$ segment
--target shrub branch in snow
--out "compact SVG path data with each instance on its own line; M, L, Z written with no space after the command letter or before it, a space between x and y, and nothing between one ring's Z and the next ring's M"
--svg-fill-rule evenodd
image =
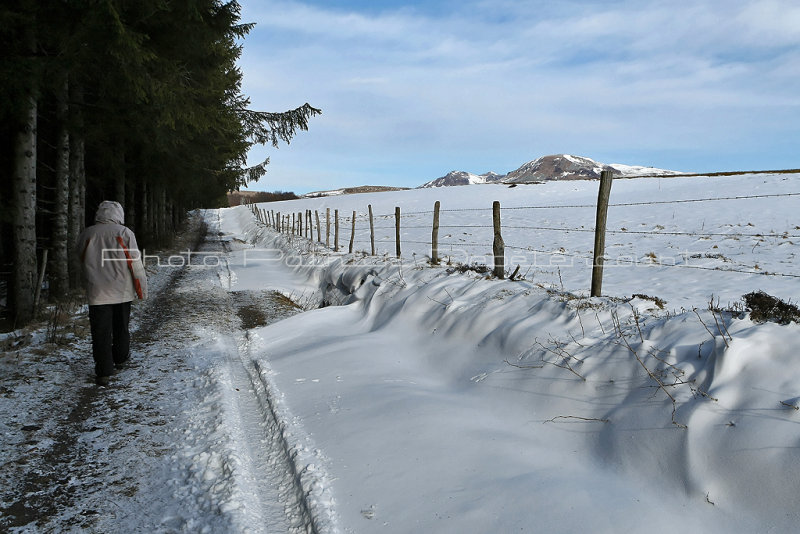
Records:
M556 422L556 420L565 419L573 419L583 421L593 421L606 423L610 422L609 419L603 418L589 418L585 417L575 416L567 415L569 416L557 416L542 422L545 423L552 422Z
M754 322L761 323L769 321L775 322L779 324L786 325L792 322L800 323L800 309L795 305L772 296L762 291L757 291L746 294L742 297L748 310L750 311L750 317Z
M556 356L555 361L545 359L545 355L542 356L541 360L543 363L552 365L569 371L585 382L586 378L575 370L570 363L573 361L579 364L583 363L582 359L578 358L566 351L565 347L569 344L564 344L555 339L550 336L549 343L555 348L551 348L543 344L535 338L534 346L540 346L545 352Z

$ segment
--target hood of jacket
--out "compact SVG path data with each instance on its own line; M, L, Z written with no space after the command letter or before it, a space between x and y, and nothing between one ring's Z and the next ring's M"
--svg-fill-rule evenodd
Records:
M124 210L120 203L115 201L102 201L97 210L95 218L95 223L102 224L117 224L124 225Z

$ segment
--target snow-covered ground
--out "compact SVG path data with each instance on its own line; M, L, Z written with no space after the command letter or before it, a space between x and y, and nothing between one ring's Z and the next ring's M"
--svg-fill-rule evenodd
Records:
M591 270L582 259L592 253L594 209L589 207L596 200L597 182L567 182L516 187L480 186L321 198L260 205L281 212L338 209L342 215L358 211L355 254L337 253L301 238L282 236L257 221L246 207L204 212L211 240L169 284L160 301L172 303L158 321L152 308L137 306L138 325L145 336L136 352L137 368L124 371L108 391L88 384L91 363L85 338L52 353L42 341L3 355L3 448L4 485L22 480L33 489L50 458L69 458L64 449L73 445L95 469L58 461L52 480L70 499L37 527L43 531L82 527L107 532L512 532L795 532L798 519L800 367L797 362L799 325L757 324L746 315L708 309L712 296L723 308L758 288L794 302L800 295L794 257L799 238L796 177L776 176L618 180L612 189L607 245L609 260L602 298L587 298ZM493 280L453 265L429 266L430 211L435 200L442 201L442 211L441 253L452 262L491 261L491 201L501 201L509 267L521 266L524 281ZM65 437L63 427L50 422L73 397L90 400L86 413L72 411L64 425L85 415L76 439ZM377 214L379 256L368 257L367 203ZM403 212L403 261L394 260L394 205ZM4 490L1 521L15 516L11 492ZM30 379L41 351L50 371ZM756 198L674 203L670 201L745 196ZM296 314L275 292L309 310ZM348 248L350 221L342 226L341 248ZM156 280L174 267L150 267ZM667 301L662 309L653 299L632 296L635 292ZM10 378L16 367L26 376Z
M706 307L712 295L724 306L738 302L742 294L756 289L800 301L800 270L794 263L800 241L800 174L715 177L676 177L616 180L612 186L606 240L606 257L603 294L619 296L642 293L662 298L672 310ZM488 185L401 191L388 194L367 194L263 204L259 207L286 215L311 209L319 212L325 242L325 209L339 210L341 235L339 246L348 250L352 211L357 211L354 251L370 251L367 205L373 206L377 253L395 256L395 205L401 208L401 255L421 265L430 254L433 202L441 201L439 254L445 261L492 264L492 201L500 201L507 270L521 264L520 273L530 282L586 295L590 287L598 182L588 180L516 186ZM686 202L724 197L731 200Z

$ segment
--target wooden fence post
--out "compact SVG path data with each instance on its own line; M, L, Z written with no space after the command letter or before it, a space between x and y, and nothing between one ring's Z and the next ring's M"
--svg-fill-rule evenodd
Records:
M440 208L440 201L436 200L434 206L432 233L431 265L436 265L439 263L438 250L439 216Z
M325 241L326 247L330 247L330 208L326 208L326 243Z
M396 257L399 258L401 257L400 228L400 208L399 206L395 208L396 244Z
M306 232L305 236L308 240L309 236L309 231L311 239L313 239L313 231L311 214L311 210L307 208L306 213Z
M281 213L278 211L276 214L276 229L278 233L281 233L282 229L282 222Z
M591 291L590 296L595 297L601 296L602 283L605 247L605 238L607 219L607 213L611 187L612 183L612 175L611 171L602 171L601 175L598 198L595 230L594 253L594 260L592 272Z
M374 224L372 206L368 205L370 231L371 255L374 256L375 254L375 241Z
M493 215L494 237L493 243L494 265L493 273L495 277L502 279L504 278L504 244L501 233L500 202L495 200L493 203Z
M355 227L356 215L356 211L353 211L352 216L351 234L349 244L349 253L351 253L352 255L354 243Z
M315 214L316 220L317 230L318 242L322 243L321 242L321 226L320 221L319 214L318 210L315 210Z
M334 223L334 250L336 253L339 249L339 210L335 208Z

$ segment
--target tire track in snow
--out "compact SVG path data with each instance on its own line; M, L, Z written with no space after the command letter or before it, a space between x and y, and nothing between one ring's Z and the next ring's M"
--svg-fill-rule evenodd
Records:
M330 532L337 532L331 498L325 495L326 486L316 469L314 461L319 459L318 451L310 452L302 443L302 439L291 431L292 427L288 411L278 401L280 396L269 378L272 371L263 361L253 360L251 379L258 389L264 392L262 397L266 402L275 425L273 429L275 437L279 438L291 470L296 497L302 502L305 516L309 519L308 532L319 534Z
M236 336L232 336L226 358L228 387L223 384L221 389L225 411L236 416L230 429L237 452L242 459L240 476L242 488L250 488L250 499L259 503L259 507L267 511L266 517L275 517L275 506L282 506L287 525L265 524L269 532L285 531L293 533L316 534L330 529L320 528L320 523L327 524L319 518L327 511L309 503L309 497L317 485L312 466L302 462L298 451L303 449L301 445L291 443L286 434L287 422L280 417L273 398L274 393L262 376L263 367L247 356L250 334L240 324ZM239 315L240 319L245 319L245 314L259 313L258 326L263 326L297 313L300 309L287 307L284 296L274 292L254 292L232 293L228 292L225 307L230 315ZM223 289L230 290L235 275L231 272L227 258L221 258L216 274L217 281ZM230 252L226 240L208 238L203 248L207 251L225 253ZM256 513L252 519L259 523L261 514Z
M307 501L301 478L298 474L298 467L293 461L289 446L284 437L282 426L273 410L269 391L257 377L257 367L243 358L241 354L231 352L228 361L231 382L238 394L228 402L234 405L241 427L241 441L236 440L239 447L247 450L248 484L254 484L263 495L277 491L279 503L283 506L283 513L288 523L286 532L294 533L315 534L319 532ZM266 508L274 504L267 499L261 499ZM267 532L277 531L268 527Z

